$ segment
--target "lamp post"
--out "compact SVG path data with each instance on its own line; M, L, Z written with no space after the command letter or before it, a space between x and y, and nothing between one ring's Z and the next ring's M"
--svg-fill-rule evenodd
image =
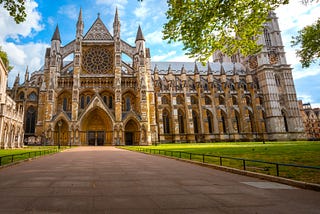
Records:
M62 120L58 121L58 128L59 126L58 135L58 148L60 151L60 137L61 131L62 121L60 121Z

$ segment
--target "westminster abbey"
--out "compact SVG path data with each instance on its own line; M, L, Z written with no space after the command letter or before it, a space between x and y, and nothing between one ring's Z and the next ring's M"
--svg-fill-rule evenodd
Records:
M303 125L299 110L291 69L287 63L276 16L274 12L270 14L271 21L265 24L264 33L257 42L263 46L261 53L248 57L237 55L228 57L217 51L213 56L213 60L205 65L195 62L153 62L141 29L138 25L135 44L130 44L121 39L119 18L116 10L113 25L113 34L107 29L99 15L86 34L83 32L84 26L81 9L76 26L75 39L62 46L58 25L53 35L50 47L46 49L44 65L41 69L30 74L26 71L24 83L20 85L18 76L13 87L9 92L12 98L25 109L24 121L25 139L40 138L53 145L119 145L148 145L156 143L173 142L261 141L266 140L292 140L305 138ZM124 58L131 58L129 63ZM71 61L65 60L71 56Z

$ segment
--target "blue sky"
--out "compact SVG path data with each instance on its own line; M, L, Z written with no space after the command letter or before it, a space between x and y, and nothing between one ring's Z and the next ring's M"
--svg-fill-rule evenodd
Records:
M116 7L118 8L121 24L121 38L133 45L139 23L146 39L146 44L151 50L152 61L195 61L185 56L182 50L183 46L180 43L170 44L162 40L162 27L165 22L167 5L165 0L145 0L141 3L136 0L81 0L77 1L67 0L26 0L26 5L28 17L24 23L17 25L3 8L0 6L0 46L8 53L9 59L14 68L9 75L9 86L11 86L15 77L19 72L22 78L28 65L30 72L37 70L42 66L44 59L45 48L50 46L51 39L56 25L59 25L60 32L63 46L74 39L76 30L75 27L80 7L82 8L85 28L84 33L88 30L96 18L98 13L111 33L113 32L112 24ZM297 31L306 25L315 22L320 16L320 3L307 6L301 5L300 0L291 0L289 5L283 6L276 11L278 17L287 56L287 62L293 67L293 73L298 99L311 103L313 107L320 107L320 67L318 63L307 69L302 69L298 59L296 58L294 48L290 47L291 36L296 35Z

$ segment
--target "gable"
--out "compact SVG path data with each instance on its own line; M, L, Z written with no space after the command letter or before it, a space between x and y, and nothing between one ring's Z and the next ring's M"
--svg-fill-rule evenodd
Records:
M84 40L113 40L113 38L108 30L100 18L98 17L89 30L84 37Z

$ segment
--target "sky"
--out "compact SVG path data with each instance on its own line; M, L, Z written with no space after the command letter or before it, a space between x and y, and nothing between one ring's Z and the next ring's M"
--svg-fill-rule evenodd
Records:
M58 24L62 41L62 45L66 45L75 38L77 20L80 8L82 8L84 24L84 32L85 34L96 19L98 14L111 33L113 33L112 23L114 18L115 8L118 8L121 25L121 38L133 46L134 44L136 33L140 24L146 41L146 46L150 48L152 61L189 61L193 63L194 59L190 59L184 55L182 43L167 44L167 41L162 40L162 27L166 20L167 0L145 0L141 3L136 0L49 0L26 0L26 11L28 15L26 21L17 25L7 11L0 7L0 45L3 50L7 52L11 65L14 66L13 70L9 73L8 84L11 87L16 76L20 74L20 83L23 82L26 69L28 65L29 72L37 71L42 67L44 60L45 49L50 46L52 35L57 24ZM295 49L290 46L291 37L297 35L297 32L305 26L314 23L320 16L320 3L316 3L306 6L302 5L300 0L290 0L290 4L280 7L276 11L278 17L288 64L293 68L293 76L297 94L297 98L303 100L304 103L311 103L312 107L320 107L320 68L319 61L311 66L307 69L302 69L301 64L295 54Z

